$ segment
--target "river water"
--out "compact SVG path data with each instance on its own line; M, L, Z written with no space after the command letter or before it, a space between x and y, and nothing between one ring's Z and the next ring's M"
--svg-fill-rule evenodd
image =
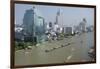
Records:
M88 50L89 52L90 47L94 46L94 37L93 32L88 32L90 33L85 33L79 36L74 36L71 38L65 38L62 40L58 41L46 42L42 44L41 44L37 47L35 47L33 46L32 50L20 50L15 52L15 65L31 65L46 64L50 64L61 63L65 63L65 62L67 63L72 62L91 61L91 59L88 55ZM45 52L45 50L49 50L55 47L61 47L59 46L67 44L70 43L70 45L63 47L55 49L49 52Z

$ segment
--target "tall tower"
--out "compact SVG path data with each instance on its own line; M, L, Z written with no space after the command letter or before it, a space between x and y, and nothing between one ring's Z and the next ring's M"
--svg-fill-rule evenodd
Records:
M57 12L56 17L56 24L58 24L58 18L60 15L60 8Z
M81 21L79 25L80 27L80 31L82 32L86 32L86 24L87 22L85 18L84 19L83 17L82 22Z
M34 14L35 16L35 12L34 9L35 11L35 6L33 6L32 10L33 8L33 20L32 27L33 25L32 30L33 36L32 34L33 37L37 35L36 34L35 31L36 33L35 29L35 25L34 21L35 23L34 17L35 19Z
M85 18L83 18L83 32L86 32L86 24L87 22Z

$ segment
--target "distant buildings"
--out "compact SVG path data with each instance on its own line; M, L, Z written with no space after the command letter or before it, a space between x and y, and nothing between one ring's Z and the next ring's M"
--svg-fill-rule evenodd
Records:
M83 18L83 20L77 25L73 27L66 27L68 26L62 27L58 24L60 23L61 25L61 22L59 22L60 12L60 10L58 10L55 20L55 23L50 22L46 23L45 24L45 19L43 18L41 13L34 7L31 9L26 10L23 18L23 22L22 26L20 26L14 25L16 26L15 29L15 39L18 40L22 40L28 42L30 41L34 43L34 42L38 43L42 43L41 42L46 40L46 37L48 37L48 33L49 34L54 37L54 36L57 37L61 34L61 33L70 35L74 33L81 33L86 32L87 28L88 30L89 31L93 30L93 27L90 27L86 28L86 22L87 22L85 18Z
M86 19L84 17L81 23L80 21L79 28L80 26L80 31L82 32L86 32Z
M87 32L91 32L94 31L94 27L95 26L91 25L87 27L86 26Z
M71 27L63 27L63 33L66 34L73 34L73 28Z
M23 28L19 25L15 24L15 40L18 41L22 41L23 39Z
M74 26L74 32L75 34L80 32L80 29L79 24L78 26Z
M50 23L46 24L46 32L44 33L51 33L49 32L53 31L53 26L52 22L48 22Z
M74 26L74 33L81 33L86 32L86 22L87 22L85 18L83 18L82 22L78 23L80 24L76 26Z

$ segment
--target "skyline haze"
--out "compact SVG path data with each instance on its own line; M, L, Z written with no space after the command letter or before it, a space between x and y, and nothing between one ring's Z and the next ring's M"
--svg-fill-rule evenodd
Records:
M22 24L23 23L23 19L25 11L30 9L33 8L34 5L36 10L37 8L38 12L36 13L40 13L41 16L44 17L46 23L52 22L54 24L56 20L56 15L58 11L59 10L60 10L60 14L59 18L58 22L59 20L59 25L62 26L72 26L77 25L81 22L83 18L86 18L87 22L87 26L95 24L94 23L94 9L92 8L88 8L74 7L69 7L65 6L67 7L61 6L51 6L47 5L49 6L45 5L37 5L23 4L15 4L15 23L18 24Z

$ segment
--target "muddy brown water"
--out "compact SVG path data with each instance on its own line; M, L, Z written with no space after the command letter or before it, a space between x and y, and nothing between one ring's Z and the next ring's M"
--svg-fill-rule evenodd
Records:
M64 38L63 40L57 41L45 42L37 46L38 47L33 46L32 49L33 50L19 50L15 52L15 65L32 65L45 64L49 64L62 63L67 62L65 63L70 62L76 62L87 61L91 61L91 59L88 55L88 52L91 46L93 46L94 43L93 32L88 32L90 33L85 33L79 36L78 35L76 36L72 36L72 38ZM64 44L68 44L66 43L71 43L70 45L56 49L53 50L49 52L45 52L45 50L47 50L51 49L55 47L59 47Z

